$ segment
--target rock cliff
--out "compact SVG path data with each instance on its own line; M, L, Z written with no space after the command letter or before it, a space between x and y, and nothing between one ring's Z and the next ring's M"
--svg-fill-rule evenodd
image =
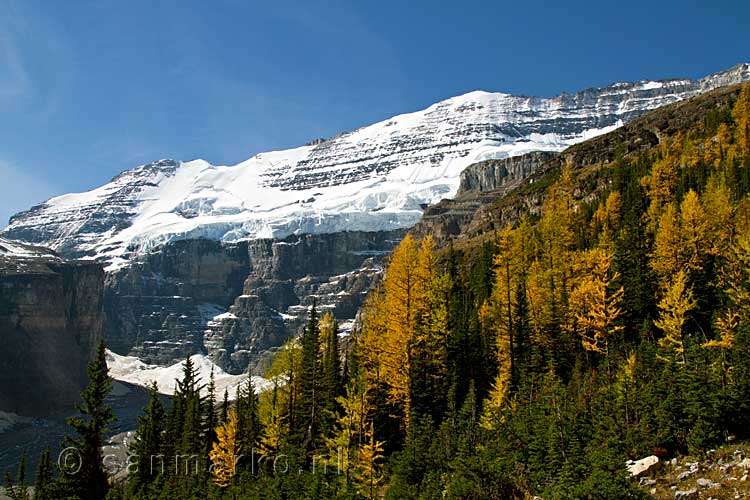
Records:
M366 292L380 274L379 258L387 254L403 236L403 230L384 232L345 232L329 234L291 236L281 240L263 239L232 243L222 243L210 240L185 240L173 242L140 257L130 265L107 274L105 290L105 309L107 313L107 343L116 352L138 356L144 362L166 365L179 361L192 354L205 353L224 369L233 373L240 373L250 368L259 373L273 351L297 332L304 323L308 308L314 299L321 310L331 310L345 327L353 320Z
M86 367L103 333L103 284L104 274L101 266L95 262L66 261L44 251L30 254L6 253L0 255L0 339L3 354L0 358L0 410L25 415L46 415L59 411L70 411L87 381Z

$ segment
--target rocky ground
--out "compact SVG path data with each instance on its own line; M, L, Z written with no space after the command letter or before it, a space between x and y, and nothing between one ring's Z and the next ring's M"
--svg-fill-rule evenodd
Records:
M728 500L739 500L750 499L750 444L743 443L734 445L730 444L710 451L701 456L687 456L659 462L638 476L639 486L654 500L697 500L701 499Z

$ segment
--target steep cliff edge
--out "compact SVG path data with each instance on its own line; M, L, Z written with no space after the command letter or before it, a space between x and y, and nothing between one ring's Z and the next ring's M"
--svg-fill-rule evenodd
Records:
M103 269L98 263L78 261L65 261L42 249L16 245L15 249L22 248L24 252L0 252L0 342L3 347L0 359L0 410L25 415L46 415L60 411L70 411L87 381L86 367L103 332ZM11 248L11 242L1 240L0 247Z
M107 318L107 344L116 353L133 355L148 363L170 365L196 353L204 353L230 373L242 373L249 368L260 373L270 354L296 333L304 322L308 306L315 300L320 310L331 310L346 328L347 320L353 320L365 294L380 272L379 258L387 254L403 236L404 230L377 232L343 232L327 234L290 236L281 240L263 239L226 243L203 239L171 242L134 260L131 265L109 272L106 277L104 306Z

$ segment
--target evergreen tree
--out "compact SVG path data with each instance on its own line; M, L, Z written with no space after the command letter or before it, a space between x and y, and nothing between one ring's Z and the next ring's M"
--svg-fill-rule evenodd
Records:
M258 409L258 398L252 380L252 375L248 373L247 380L238 393L235 412L237 421L236 425L237 429L238 445L241 449L244 456L244 461L252 460L253 453L260 441L261 435L261 427Z
M38 462L36 472L36 476L34 486L34 500L56 500L53 489L53 483L54 479L53 474L53 466L50 457L49 449L45 449L42 453Z
M300 403L301 415L300 426L297 430L302 448L308 453L312 453L318 446L321 407L320 406L320 359L319 326L315 301L310 310L307 323L301 339L302 349L302 363L300 376L301 390L301 398Z
M81 394L81 402L77 407L82 416L68 418L67 423L78 435L66 439L66 446L76 448L80 462L80 469L76 471L65 471L65 487L74 495L86 500L99 500L105 497L109 488L108 477L103 465L102 447L104 443L104 435L108 429L108 425L115 421L115 416L105 400L112 387L112 380L109 376L104 341L100 340L96 353L88 368L88 386Z
M228 421L229 403L228 388L225 388L222 405L221 406L220 423L225 423Z
M210 452L216 439L216 428L218 424L216 410L216 392L214 372L213 366L212 365L210 374L209 383L207 387L207 394L204 405L204 440L206 447L206 453Z
M332 430L333 417L337 408L337 399L342 393L342 388L338 334L338 323L330 313L326 312L320 320L320 341L322 350L320 396L321 394L321 433L326 434Z
M27 486L26 477L27 459L25 449L18 464L15 482L11 477L10 473L6 472L5 477L5 490L7 494L9 494L12 500L29 500L28 490Z
M146 489L162 472L162 452L163 448L165 411L159 396L156 381L150 386L149 401L144 409L143 414L138 417L138 427L135 437L130 446L130 452L137 460L137 469L129 473L129 482L130 490L134 493L138 493Z

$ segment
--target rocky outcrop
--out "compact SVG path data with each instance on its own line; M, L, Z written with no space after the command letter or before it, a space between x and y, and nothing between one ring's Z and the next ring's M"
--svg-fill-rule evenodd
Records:
M557 157L558 153L546 152L532 152L525 155L498 160L489 160L470 165L461 174L459 190L455 198L442 200L441 202L426 209L421 220L413 229L413 233L419 237L430 234L440 245L461 234L472 221L482 208L522 185L525 180L542 169L548 163Z
M377 279L381 270L379 262L404 236L403 230L384 232L345 232L329 234L291 236L282 240L262 239L229 244L208 240L187 240L170 243L138 259L130 265L108 273L106 281L107 341L113 351L137 356L147 363L168 365L200 352L208 354L222 368L233 373L240 373L250 368L260 373L276 348L299 331L314 299L321 310L330 310L345 327L353 320L366 292Z
M184 240L165 245L157 251L142 256L130 265L107 273L105 291L105 308L107 312L107 342L110 349L118 353L138 355L145 363L169 364L203 350L202 332L207 322L226 310L236 296L242 293L244 280L250 269L248 249L241 245L224 244L210 240Z
M103 282L104 274L100 265L92 262L66 261L50 255L20 256L7 254L0 257L0 341L4 350L0 360L0 410L25 415L45 415L58 411L71 410L87 380L86 367L103 332Z
M555 157L557 153L538 151L515 157L498 160L489 160L472 164L461 173L460 180L460 185L457 197L465 197L475 192L487 192L505 188L510 190L539 169L541 165Z

